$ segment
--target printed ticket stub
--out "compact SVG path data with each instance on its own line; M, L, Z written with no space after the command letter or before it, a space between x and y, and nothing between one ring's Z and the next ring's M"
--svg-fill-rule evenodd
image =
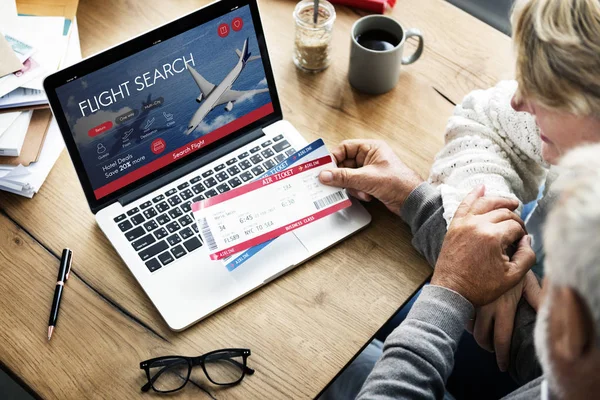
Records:
M317 178L322 170L335 167L332 157L328 155L282 171L219 195L193 204L192 209L199 226L201 235L210 252L211 259L219 260L311 223L352 205L345 190L322 185Z
M318 158L328 155L329 153L322 139L318 139L287 158L257 178L260 179L274 174L290 167ZM274 238L243 251L221 260L229 272L233 271L251 258L276 239Z

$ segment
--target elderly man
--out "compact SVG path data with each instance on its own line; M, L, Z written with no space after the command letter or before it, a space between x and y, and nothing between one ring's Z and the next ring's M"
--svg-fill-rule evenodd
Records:
M505 256L505 264L491 270L486 260L497 258L498 244L510 242L519 231L498 210L481 215L483 189L477 188L461 203L448 230L430 286L425 288L406 319L386 340L383 353L359 394L358 399L441 399L444 395L444 384L451 371L457 342L475 307L489 303L518 281L527 264L532 265L535 258L526 243L528 236L523 236L512 259ZM526 287L525 296L534 308L539 308L535 333L536 349L545 374L509 395L506 399L583 399L600 398L600 381L597 377L600 367L600 234L600 144L575 150L565 157L561 165L567 170L554 185L561 194L549 216L545 227L546 275L543 296L534 283ZM506 239L498 240L497 232L503 229L502 224L510 225ZM478 226L476 237L464 237L473 234L472 225Z

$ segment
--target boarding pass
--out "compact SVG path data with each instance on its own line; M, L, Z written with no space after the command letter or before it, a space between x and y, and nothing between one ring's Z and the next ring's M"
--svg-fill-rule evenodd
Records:
M219 260L311 223L352 205L344 189L325 186L319 182L318 175L322 170L336 167L331 156L327 155L282 171L219 195L193 204L192 209L199 226L201 235L209 250L210 259Z
M256 179L259 180L271 175L275 174L283 170L309 161L318 158L328 155L329 153L322 139L318 139L291 155L280 163L275 166ZM276 239L274 238L235 254L221 260L229 272L234 270L249 260Z

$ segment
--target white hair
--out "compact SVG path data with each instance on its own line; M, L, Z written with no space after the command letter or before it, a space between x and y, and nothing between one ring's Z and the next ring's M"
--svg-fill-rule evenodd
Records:
M546 250L545 269L546 275L553 285L570 287L578 293L586 304L594 319L597 343L600 347L600 144L582 146L567 153L560 162L561 175L552 186L553 190L558 189L559 197L547 219L544 234L544 246Z

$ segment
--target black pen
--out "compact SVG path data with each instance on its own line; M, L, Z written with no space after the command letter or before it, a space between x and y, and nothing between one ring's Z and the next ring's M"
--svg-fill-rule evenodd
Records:
M66 247L62 253L56 286L53 299L48 326L48 340L51 339L57 321L64 285L68 279L70 274L72 259L72 251Z

